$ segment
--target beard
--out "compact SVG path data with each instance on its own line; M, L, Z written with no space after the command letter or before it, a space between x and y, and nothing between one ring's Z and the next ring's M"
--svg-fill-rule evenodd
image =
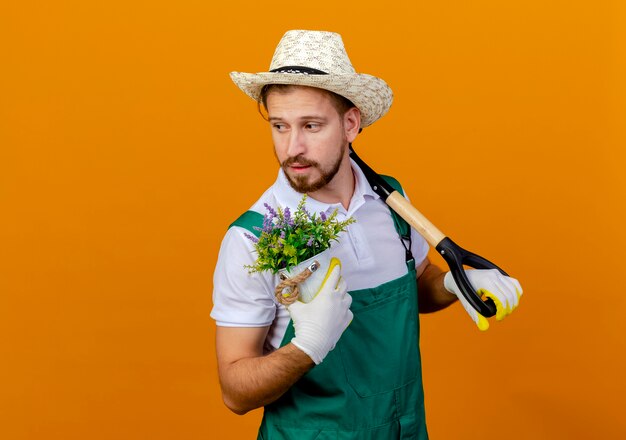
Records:
M346 142L340 149L338 156L325 170L318 162L307 159L301 155L289 158L282 162L281 166L292 188L300 193L311 193L320 190L330 182L335 176L339 170L342 163L347 146ZM289 166L295 163L317 169L320 175L317 179L313 179L305 175L290 176L288 172Z

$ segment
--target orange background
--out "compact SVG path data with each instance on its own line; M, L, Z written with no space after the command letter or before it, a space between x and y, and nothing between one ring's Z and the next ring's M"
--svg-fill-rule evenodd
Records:
M220 240L229 222L249 206L276 177L269 131L253 105L228 79L229 70L265 71L277 42L287 28L324 29L340 32L357 70L383 77L397 96L390 113L358 138L354 148L377 170L400 178L418 209L460 244L493 260L521 280L526 293L517 312L484 334L477 331L459 306L422 319L422 342L428 423L432 439L614 439L626 437L623 414L626 364L625 202L626 12L622 1L493 0L433 2L163 2L34 1L3 3L0 13L0 433L2 439L157 439L254 438L261 411L237 418L222 406L215 368L214 323L210 318L212 275Z

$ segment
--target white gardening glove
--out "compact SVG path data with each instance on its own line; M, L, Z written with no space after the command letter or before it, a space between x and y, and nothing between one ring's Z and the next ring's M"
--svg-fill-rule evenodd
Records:
M295 336L290 342L308 355L316 364L320 364L325 357L335 346L344 331L352 320L353 315L349 308L353 299L347 292L346 284L341 275L341 267L338 259L333 258L322 285L316 296L308 303L297 301L287 307L292 319L295 331Z
M520 283L516 279L502 275L497 269L481 270L476 270L466 270L465 272L471 284L479 296L484 296L492 299L496 306L496 319L501 320L511 313L518 305L523 292ZM444 278L444 287L451 293L455 294L459 299L463 307L476 324L480 330L484 331L489 328L488 320L482 315L475 310L465 298L454 280L451 272L447 272Z

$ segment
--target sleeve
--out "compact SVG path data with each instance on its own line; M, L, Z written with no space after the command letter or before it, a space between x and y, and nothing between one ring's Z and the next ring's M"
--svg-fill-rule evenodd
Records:
M262 327L270 325L274 320L276 313L276 303L274 299L272 284L274 276L268 273L258 273L250 274L244 266L252 264L255 259L253 243L244 236L245 229L238 227L231 227L222 241L214 274L213 293L213 308L211 312L211 316L219 326L232 327Z

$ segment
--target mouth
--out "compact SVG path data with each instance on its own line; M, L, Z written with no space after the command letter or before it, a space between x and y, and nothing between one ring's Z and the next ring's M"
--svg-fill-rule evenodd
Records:
M288 167L291 169L295 172L303 172L312 167L309 165L307 165L293 164Z

